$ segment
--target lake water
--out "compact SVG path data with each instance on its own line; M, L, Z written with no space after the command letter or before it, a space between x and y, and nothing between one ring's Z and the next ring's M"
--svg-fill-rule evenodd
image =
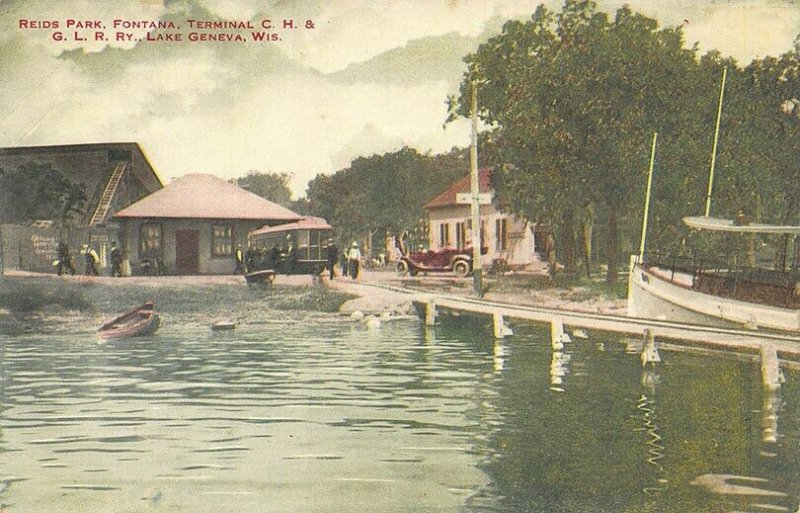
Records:
M746 357L661 348L662 364L643 374L635 344L615 335L589 333L588 339L576 339L561 353L552 353L547 329L517 326L515 335L498 346L489 332L461 322L428 330L416 320L385 321L379 330L331 317L312 316L290 324L255 324L216 334L203 325L167 316L160 332L152 337L97 344L93 332L6 338L0 346L0 509L9 512L159 512L676 512L797 511L800 491L800 397L797 370L784 369L786 381L776 395L762 391L758 363Z

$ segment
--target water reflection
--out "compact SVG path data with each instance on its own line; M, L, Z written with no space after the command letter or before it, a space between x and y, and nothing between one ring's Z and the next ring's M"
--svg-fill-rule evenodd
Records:
M571 359L570 355L562 351L552 351L549 373L550 377L550 390L558 392L564 392L564 380L568 372L567 365Z
M493 367L495 372L501 372L505 367L505 363L506 351L504 343L502 338L496 338L494 343L493 358Z
M638 399L636 407L641 413L641 427L636 428L645 434L646 462L655 468L656 472L653 483L643 488L644 493L651 493L663 491L667 482L665 470L662 466L661 461L665 456L666 449L657 420L657 390L660 379L653 361L643 358L641 381L643 391ZM645 337L645 345L649 341Z
M516 327L511 338L493 339L491 326L443 325L428 329L415 321L382 322L380 329L327 317L284 325L246 325L222 336L203 327L167 319L171 329L156 337L98 345L81 334L11 339L0 346L0 449L5 465L0 476L0 509L99 511L158 509L173 511L263 511L265 504L278 511L380 511L526 512L752 511L759 504L796 512L800 487L800 399L795 371L787 371L787 381L776 394L762 393L757 363L752 360L661 349L663 362L642 367L643 339L627 343L611 336L580 337L554 352L549 327ZM776 494L756 497L720 492L730 485L770 491Z
M779 412L782 406L782 402L779 390L769 390L765 389L763 395L762 418L762 441L766 443L776 443L778 440L778 422Z
M234 337L214 334L195 326L175 326L156 337L99 345L70 336L15 339L5 346L1 451L20 453L3 472L20 477L0 493L0 501L22 509L35 502L52 511L82 510L79 504L93 504L91 511L137 510L141 500L173 511L206 510L262 511L266 502L281 511L319 511L315 497L326 497L326 511L396 511L407 498L421 493L419 504L424 510L457 510L466 495L486 482L466 442L478 423L464 414L476 407L475 378L491 367L487 354L450 339L422 343L417 322L398 322L376 330L348 323L313 322L303 325L242 327Z

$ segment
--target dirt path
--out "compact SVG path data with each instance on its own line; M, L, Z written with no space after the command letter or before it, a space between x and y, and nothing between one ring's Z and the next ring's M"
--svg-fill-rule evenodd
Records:
M357 310L367 313L380 313L386 311L406 312L411 295L417 292L437 293L465 297L475 297L471 278L459 278L448 276L431 276L411 278L400 278L387 270L364 272L356 282L347 278L336 278L332 282L324 281L331 286L360 297L344 304L341 312L348 313ZM528 286L531 281L542 277L521 275L496 279L487 279L483 298L487 301L583 312L624 315L626 308L625 299L610 298L584 287L563 288L549 287L535 289ZM395 288L406 289L408 293L374 287L368 285L390 285Z

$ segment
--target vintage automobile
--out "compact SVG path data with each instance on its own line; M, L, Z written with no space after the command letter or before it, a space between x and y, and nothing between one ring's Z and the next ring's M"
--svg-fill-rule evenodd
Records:
M270 284L277 274L307 274L317 278L327 265L327 245L334 229L324 219L316 217L305 217L299 221L275 226L266 226L248 233L248 249L245 254L246 278L248 285L257 284Z
M472 271L472 250L470 246L466 248L446 248L435 250L421 250L404 254L395 265L395 271L400 276L410 275L415 276L420 273L440 273L451 272L460 277L467 277ZM483 246L480 254L487 254L488 248Z

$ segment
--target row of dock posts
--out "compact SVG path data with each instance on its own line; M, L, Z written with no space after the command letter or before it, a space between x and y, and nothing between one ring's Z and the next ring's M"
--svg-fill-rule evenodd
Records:
M493 321L493 333L495 339L501 339L507 336L513 335L513 331L511 329L505 322L503 314L498 311L492 313ZM430 300L426 302L425 315L425 326L434 326L436 321L437 313L435 300Z
M760 347L759 354L761 370L762 382L766 389L772 391L778 390L783 379L781 372L777 349L772 345L764 343ZM640 356L642 367L651 366L661 362L658 346L654 332L648 328L643 330L643 348ZM559 316L554 316L551 321L551 346L555 352L563 349L565 343L570 342L570 337L564 330L563 320ZM492 312L494 339L499 340L514 334L506 322L502 312L496 310ZM426 326L434 326L437 316L436 304L435 299L429 299L426 303L424 320Z

